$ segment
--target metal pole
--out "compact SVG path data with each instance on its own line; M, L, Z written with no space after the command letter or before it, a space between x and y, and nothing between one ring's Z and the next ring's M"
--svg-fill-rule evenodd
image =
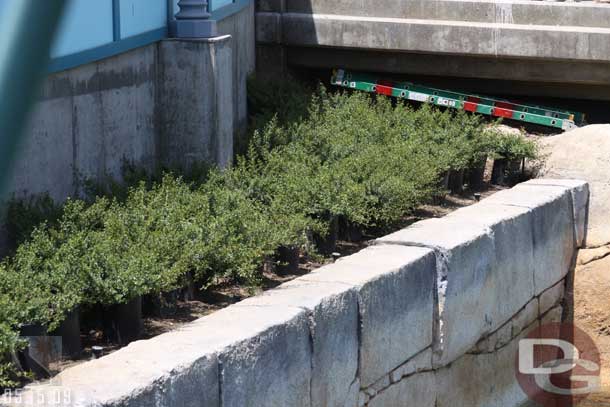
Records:
M180 10L175 16L176 20L176 38L209 38L217 35L216 21L212 20L209 12L207 0L180 0L178 3Z
M12 163L15 159L16 150L29 114L38 95L40 84L45 75L50 49L65 5L67 0L14 0L7 3L0 27L0 193L5 190Z

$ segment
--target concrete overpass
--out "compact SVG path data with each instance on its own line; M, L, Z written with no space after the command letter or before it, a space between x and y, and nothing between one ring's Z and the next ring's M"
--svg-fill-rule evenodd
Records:
M259 0L257 16L258 68L263 71L275 72L288 66L314 68L342 67L366 71L438 77L463 78L474 91L497 90L497 86L504 86L500 93L528 94L579 99L610 100L610 5L594 2L554 2L511 0L281 0ZM501 85L479 79L502 80Z

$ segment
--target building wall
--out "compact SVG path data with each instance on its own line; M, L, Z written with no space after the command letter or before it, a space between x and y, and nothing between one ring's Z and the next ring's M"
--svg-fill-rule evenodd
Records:
M51 74L47 78L16 162L8 191L0 200L5 201L12 197L22 198L47 192L57 202L79 194L84 179L102 181L107 177L120 179L123 163L128 162L151 171L161 165L186 164L201 160L224 166L230 164L233 153L233 138L245 132L247 125L246 79L255 67L254 5L250 4L238 12L218 21L220 37L207 40L164 40L95 62ZM0 247L6 247L5 234L0 230Z

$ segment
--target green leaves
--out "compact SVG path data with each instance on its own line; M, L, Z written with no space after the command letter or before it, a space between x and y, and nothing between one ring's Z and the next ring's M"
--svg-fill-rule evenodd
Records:
M373 99L363 94L328 94L323 88L311 98L290 94L289 89L279 86L255 90L251 96L259 105L257 120L266 120L266 125L254 133L246 155L238 158L234 167L223 171L202 169L191 177L192 183L168 173L154 182L145 174L132 171L138 183L111 197L98 197L92 203L69 199L60 210L47 199L24 205L13 205L13 213L22 243L11 258L0 264L0 356L21 346L16 334L21 324L39 323L51 329L57 328L67 313L82 304L121 304L141 295L166 292L182 287L191 276L203 287L220 279L228 279L250 285L260 284L262 264L279 246L309 248L312 234L324 235L332 219L340 218L348 224L363 227L392 225L439 192L439 181L445 172L478 166L487 155L515 158L533 158L537 152L534 144L519 136L505 136L489 130L480 117L463 113L441 112L428 106L416 110L382 97ZM11 367L0 358L0 387L9 379ZM33 217L36 226L27 221L29 212L48 213L53 222L38 224L46 216Z

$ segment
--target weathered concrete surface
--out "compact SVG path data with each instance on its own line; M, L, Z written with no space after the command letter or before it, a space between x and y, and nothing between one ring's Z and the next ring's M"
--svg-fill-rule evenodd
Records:
M219 406L221 396L225 405L252 406L285 405L309 405L310 353L306 314L304 310L291 308L230 307L203 318L181 329L144 341L139 341L103 358L80 365L62 372L55 381L61 388L70 390L74 405L91 406L99 405L112 406L146 406L191 405ZM27 394L50 394L57 388L29 386ZM219 376L225 386L237 379L241 381L231 385L229 394L220 394ZM178 393L169 387L182 382L184 393ZM199 386L188 388L188 382L197 381ZM261 402L263 394L271 398ZM262 369L256 372L249 370L255 367ZM222 363L219 369L216 354ZM166 403L168 398L174 400L173 404ZM290 374L270 374L279 371ZM242 366L245 361L253 365ZM277 404L270 404L271 400L277 400ZM260 382L267 385L259 387Z
M368 407L393 407L405 405L411 405L419 407L435 407L436 398L436 394L438 390L435 374L430 372L416 374L405 379L391 386L375 397L368 403Z
M30 121L29 130L16 163L8 193L0 197L0 203L13 195L20 197L48 192L53 199L60 202L79 193L84 179L103 183L109 177L121 179L123 163L128 162L150 171L167 164L188 165L189 161L204 160L224 166L232 160L234 136L243 135L247 128L246 78L255 68L254 5L252 1L248 6L218 22L218 32L232 37L200 41L163 41L133 50L102 60L50 75L45 81L40 100Z
M257 13L257 39L262 42L271 42L279 36L283 45L370 49L390 51L398 51L520 58L529 58L610 62L610 28L586 27L562 27L539 25L527 25L454 21L426 20L407 18L321 14L287 13L281 14L281 25L292 28L286 31L274 26L278 16L274 13ZM280 35L274 32L280 29Z
M496 407L519 406L528 400L527 396L521 389L515 377L515 362L519 336L506 346L492 353L476 354L466 354L447 367L438 370L436 374L437 386L437 402L436 407L471 407L475 406ZM522 332L521 337L525 335L539 325L537 321Z
M230 45L232 49L233 61L232 67L233 71L233 106L234 130L237 137L243 137L248 128L247 95L247 78L255 71L256 65L256 48L254 43L255 35L255 6L254 2L250 2L245 8L236 14L217 22L217 28L219 33L223 35L230 35L232 38Z
M258 69L261 73L272 71L283 72L278 67L342 68L395 74L437 76L514 81L502 91L514 94L609 100L610 86L610 51L608 39L610 35L610 5L590 3L471 0L418 0L369 2L309 0L259 1L257 20L257 51L260 58ZM471 92L494 92L498 89L486 89L475 81Z
M531 223L533 230L534 270L534 292L537 296L543 291L563 279L573 265L576 253L574 249L576 245L573 202L570 190L560 187L541 186L529 184L521 184L510 190L501 191L484 200L482 205L494 204L512 205L530 209Z
M288 307L307 310L312 349L311 380L311 401L313 405L342 407L347 405L349 400L357 399L360 385L352 386L357 379L359 347L359 332L358 299L357 292L353 286L343 283L309 281L304 278L300 278L253 298L242 301L238 306L251 307ZM325 272L332 273L332 268Z
M286 406L311 407L312 356L309 336L308 317L302 310L299 316L284 323L273 326L258 335L231 346L219 354L222 381L221 406L226 407L282 407ZM259 313L263 313L267 316L284 313L277 308L254 308ZM290 310L295 313L299 310ZM244 318L249 316L244 314Z
M571 193L572 197L572 203L574 214L575 239L579 248L584 247L586 243L587 225L589 213L590 190L589 185L586 181L573 180L567 179L554 179L546 178L544 179L534 179L528 181L522 185L530 185L556 187L563 188Z
M178 163L187 167L202 161L213 163L225 167L231 163L233 152L233 56L230 44L232 40L228 35L212 39L188 41L182 40L170 40L162 41L159 46L160 69L159 92L163 97L158 110L161 139L160 152L163 164L170 166Z
M559 135L546 138L541 141L546 155L545 165L541 172L540 176L550 178L573 178L582 179L588 182L590 186L590 206L588 218L587 247L600 247L610 243L610 225L608 218L610 211L610 152L610 125L592 125Z
M482 226L456 222L443 218L426 220L416 223L408 228L379 239L379 244L396 244L408 246L420 246L434 248L437 253L438 267L437 285L438 297L438 320L436 327L434 366L441 366L454 360L473 346L482 335L492 330L493 321L489 316L489 309L495 300L494 273L494 246L493 237L490 230Z
M533 281L534 257L531 220L524 208L481 204L469 209L460 210L442 219L434 219L416 223L411 227L379 239L380 243L411 245L421 245L434 248L439 252L441 279L437 282L439 294L439 335L435 357L435 366L444 366L469 349L484 335L496 329L510 318L534 296ZM516 240L514 236L523 236ZM514 256L515 252L523 255Z
M588 2L545 2L494 0L401 0L378 0L374 2L359 2L356 7L353 0L289 0L279 1L259 0L259 11L278 12L329 14L421 19L453 21L466 21L532 25L601 27L610 28L610 7L603 4Z
M565 290L565 282L561 281L541 294L539 298L539 314L541 315L545 313L550 309L556 305L564 298Z
M368 248L333 265L310 273L305 279L318 282L338 282L356 287L359 295L360 329L360 376L361 386L367 387L421 351L431 346L433 337L431 317L433 313L435 296L434 283L436 266L434 256L431 250L420 248L409 248L394 246Z

